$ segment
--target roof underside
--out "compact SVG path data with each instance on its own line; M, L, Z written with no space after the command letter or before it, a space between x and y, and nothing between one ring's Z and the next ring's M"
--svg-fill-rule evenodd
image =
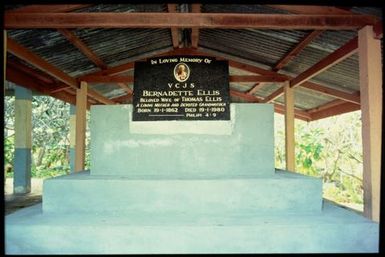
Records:
M271 71L277 63L302 41L312 31L308 30L239 29L228 29L200 28L197 50L217 57L236 61ZM171 28L78 28L69 30L82 42L108 67L112 67L154 56L175 49ZM56 29L9 29L6 34L17 43L70 76L75 78L100 71L101 67L91 60L62 34ZM294 77L298 76L357 36L357 30L325 30L316 37L282 68L276 73ZM359 90L359 79L358 56L356 53L313 77L309 81L328 88L355 95ZM202 4L199 9L203 13L245 13L268 14L292 14L289 11L268 6L256 5L226 5ZM74 10L71 12L168 12L168 4L118 4L113 5L105 4L98 4ZM295 88L295 108L300 111L309 111L323 106L336 100L338 98L304 87L300 86ZM105 97L111 99L127 94L126 90L117 84L107 83L90 83L90 87ZM259 99L264 99L282 87L282 82L260 82L257 89L251 95ZM382 19L381 9L372 7L350 7L349 11L355 14L370 15ZM191 47L191 29L178 29L179 48ZM230 82L230 89L247 94L257 83L253 82ZM230 76L241 76L256 75L256 73L230 66ZM41 73L38 69L9 52L8 60L21 63L31 69ZM191 12L191 4L176 5L176 12ZM248 99L232 94L232 102L244 102ZM281 104L285 103L283 97L273 98L272 103ZM15 6L5 6L7 11L24 7L16 4ZM133 76L132 69L118 75L125 76ZM133 88L132 83L126 83L129 88Z

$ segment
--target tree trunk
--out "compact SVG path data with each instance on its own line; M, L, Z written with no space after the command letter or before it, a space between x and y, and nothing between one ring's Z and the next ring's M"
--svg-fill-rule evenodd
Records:
M41 165L42 163L43 158L45 154L45 150L46 150L44 146L40 148L39 149L38 157L36 163L36 167Z

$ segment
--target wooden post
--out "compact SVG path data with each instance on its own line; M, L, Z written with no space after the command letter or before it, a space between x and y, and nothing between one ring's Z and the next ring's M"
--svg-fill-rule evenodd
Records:
M80 89L76 89L76 124L75 147L75 172L78 172L84 170L85 164L85 143L86 121L87 99L87 83L82 81L80 84Z
M14 168L14 180L13 182L14 186L13 190L14 194L26 194L31 192L31 163L32 133L32 91L23 87L15 86L15 145Z
M295 150L294 127L294 89L290 87L289 81L286 81L284 87L285 109L285 142L286 164L286 170L295 171Z
M70 142L69 155L70 169L70 173L74 173L75 171L75 152L76 128L76 106L71 104L70 105L70 111L69 109L70 115L70 119L69 124L70 122L69 135Z
M381 46L381 41L374 38L373 26L366 26L358 32L359 46L359 58L361 102L362 124L363 160L363 176L364 198L364 216L375 221L379 222L380 206L380 192L381 170L381 149L382 117L382 79Z
M5 94L5 90L6 74L6 67L7 51L7 33L5 29L4 31L3 48L4 57L3 76L4 79L3 82L3 86L4 96Z

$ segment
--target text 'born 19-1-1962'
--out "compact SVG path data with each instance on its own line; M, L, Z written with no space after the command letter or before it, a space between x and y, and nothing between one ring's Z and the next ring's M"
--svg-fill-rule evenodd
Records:
M190 57L180 56L164 57L152 58L145 62L136 62L134 71L133 114L133 121L179 120L230 120L230 102L228 61L218 61L211 57L197 56Z

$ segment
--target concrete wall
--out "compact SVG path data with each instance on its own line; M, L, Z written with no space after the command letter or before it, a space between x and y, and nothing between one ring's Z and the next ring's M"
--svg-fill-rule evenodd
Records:
M132 122L132 105L95 105L91 107L91 175L155 174L174 175L181 174L202 174L209 176L232 174L240 175L245 174L265 175L269 176L274 174L274 151L273 104L231 104L231 121L180 121Z

